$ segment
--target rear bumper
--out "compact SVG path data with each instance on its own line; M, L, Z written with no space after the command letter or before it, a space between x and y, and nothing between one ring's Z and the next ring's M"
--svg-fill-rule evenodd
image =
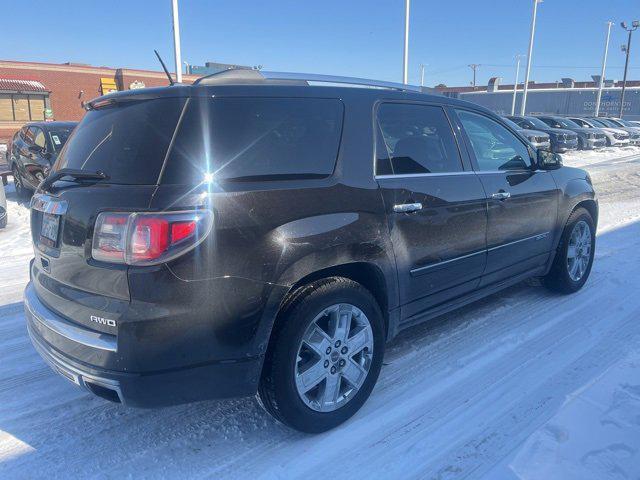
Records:
M76 384L103 398L136 407L156 407L216 398L225 398L251 395L255 393L263 360L262 356L214 362L175 369L134 373L104 369L73 357L74 352L81 352L84 360L92 357L86 352L94 352L96 360L107 354L119 355L117 337L86 329L59 316L47 308L39 299L32 284L30 282L25 290L25 310L28 331L34 346L38 352L54 371ZM56 347L64 344L64 351Z

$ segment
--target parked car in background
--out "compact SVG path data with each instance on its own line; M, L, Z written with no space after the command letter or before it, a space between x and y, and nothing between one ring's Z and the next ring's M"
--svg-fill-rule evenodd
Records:
M17 194L22 195L34 191L40 183L48 174L59 153L78 122L38 122L36 123L29 123L22 127L13 137L9 150L8 163L13 176Z
M4 184L0 181L0 229L6 227L8 219L8 213L5 188Z
M529 116L507 116L506 118L511 120L519 126L524 129L541 131L549 135L551 143L551 152L561 153L577 149L579 144L577 134L569 130L562 128L553 128L535 117Z
M504 121L527 139L535 148L545 150L551 150L551 143L550 138L548 134L541 131L526 129L522 128L517 124L506 117L502 117Z
M631 145L640 145L640 126L634 124L625 120L616 118L606 118L598 117L599 122L619 128L629 133L630 137L629 139Z
M613 124L604 123L601 118L586 117L581 119L587 122L595 128L599 128L604 131L607 136L607 146L626 146L630 144L630 134L626 131Z
M386 342L400 331L538 275L550 289L567 294L579 291L588 279L594 257L598 207L591 179L586 171L564 166L559 155L534 148L498 116L477 104L417 92L404 85L370 82L368 88L335 87L355 80L323 76L324 86L305 84L319 80L300 74L271 74L254 70L227 70L186 85L123 91L87 103L87 113L31 201L31 231L34 250L24 301L28 330L36 350L63 376L104 399L140 407L153 407L214 398L258 395L264 408L281 422L305 432L321 432L341 424L358 411L372 392L382 364Z
M606 136L603 131L596 129L583 127L567 118L563 117L547 115L538 115L537 118L548 125L553 128L560 128L572 131L578 135L578 148L581 150L591 150L597 148L604 148L607 144Z

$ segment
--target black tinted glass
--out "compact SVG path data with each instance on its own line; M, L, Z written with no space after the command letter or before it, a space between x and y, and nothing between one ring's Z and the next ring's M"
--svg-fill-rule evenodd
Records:
M462 170L461 160L450 125L442 108L435 106L387 103L380 106L377 115L378 133L376 151L376 175L392 174L437 173L457 172Z
M156 184L169 145L185 100L178 98L163 98L137 102L128 102L87 112L82 121L76 128L63 149L56 163L56 168L71 168L92 171L102 171L110 177L104 182L127 184Z
M335 99L301 98L236 98L192 98L179 128L162 180L163 184L197 184L208 178L220 181L281 180L297 178L317 178L331 175L334 169L341 135L343 111L342 101Z

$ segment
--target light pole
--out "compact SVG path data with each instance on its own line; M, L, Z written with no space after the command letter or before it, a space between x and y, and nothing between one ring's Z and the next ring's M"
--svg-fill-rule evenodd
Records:
M182 82L182 63L181 58L180 35L179 25L178 4L178 0L172 0L172 12L173 26L174 48L175 61L176 79L177 84Z
M520 115L524 116L525 112L530 72L535 30L537 10L538 3L542 3L542 0L533 0L533 10L531 27L529 45L528 53L527 58L527 63L525 75L525 79L523 89L523 93L520 111Z
M423 87L424 87L424 82L425 68L426 64L422 64L420 65L421 73L420 78L421 78L420 82L420 86Z
M621 27L627 31L628 31L628 38L626 50L623 45L623 51L627 50L626 51L626 56L622 88L619 114L619 118L622 118L623 114L627 75L630 52L632 34L640 25L640 21L633 21L631 26L632 27L628 28L626 22L621 22Z
M607 59L611 28L614 22L609 21L607 24L607 32L604 52L601 73L598 91L597 95L594 115L597 117L599 116L599 112L601 99L605 78L606 63Z
M408 68L409 30L410 4L410 0L405 0L405 18L404 41L403 64L403 83L408 85Z
M512 116L515 115L515 110L516 98L518 82L520 63L522 55L518 54L517 56L516 54L516 69L514 85L512 102L511 113Z
M477 89L476 88L476 72L477 68L481 66L480 64L470 64L468 65L473 71L473 83L472 81L473 90Z

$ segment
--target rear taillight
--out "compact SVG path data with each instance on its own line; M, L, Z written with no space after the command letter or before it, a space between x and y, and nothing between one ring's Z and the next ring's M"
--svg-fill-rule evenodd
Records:
M212 225L212 213L206 210L198 211L167 212L159 213L119 213L103 212L98 215L94 231L92 247L92 258L100 261L133 265L151 265L165 262L185 253L201 243L210 232Z

